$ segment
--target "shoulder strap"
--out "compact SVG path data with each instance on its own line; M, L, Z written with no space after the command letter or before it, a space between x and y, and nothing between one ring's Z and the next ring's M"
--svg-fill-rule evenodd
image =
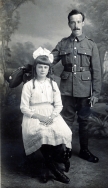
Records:
M93 42L95 41L90 38L86 36L85 36L87 39L92 41Z

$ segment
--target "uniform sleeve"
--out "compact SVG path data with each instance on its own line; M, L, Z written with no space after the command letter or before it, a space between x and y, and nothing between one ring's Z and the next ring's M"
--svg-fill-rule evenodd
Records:
M61 59L60 53L61 43L60 41L52 51L51 53L53 54L54 58L53 64L57 64Z
M30 104L31 91L29 82L27 82L23 87L21 97L21 101L20 108L22 113L27 116L30 117L34 114L34 110L30 109L30 107L29 102Z
M98 50L96 44L94 43L92 54L91 67L92 65L92 82L93 80L92 85L92 95L98 98L100 94L101 88L101 70L100 59Z
M53 113L57 115L60 113L63 107L61 98L61 94L57 84L56 82L53 82L54 85L54 89L57 91L53 92L53 99L54 105L54 109Z

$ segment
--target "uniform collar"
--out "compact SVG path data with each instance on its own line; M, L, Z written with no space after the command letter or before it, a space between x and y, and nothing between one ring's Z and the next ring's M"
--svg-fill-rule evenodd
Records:
M70 36L70 40L72 41L76 39L79 41L83 40L85 37L84 33L81 34L83 35L77 36L77 37L72 34Z

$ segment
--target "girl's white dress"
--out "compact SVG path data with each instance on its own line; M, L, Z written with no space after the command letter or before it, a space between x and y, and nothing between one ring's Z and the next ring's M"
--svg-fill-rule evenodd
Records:
M44 83L40 83L39 81L35 80L35 89L33 89L33 80L31 80L25 84L24 84L21 97L21 103L20 107L23 114L22 129L23 141L26 155L28 155L34 152L40 148L43 144L46 144L55 146L61 144L65 144L67 148L71 148L72 146L72 132L61 116L60 113L62 109L62 105L60 92L56 82L53 81L53 85L55 90L55 93L52 89L52 88L49 77L48 79L47 77ZM47 127L43 125L42 124L38 119L33 119L32 116L34 113L41 114L39 115L49 116L53 113L56 113L57 115L54 119L52 124Z

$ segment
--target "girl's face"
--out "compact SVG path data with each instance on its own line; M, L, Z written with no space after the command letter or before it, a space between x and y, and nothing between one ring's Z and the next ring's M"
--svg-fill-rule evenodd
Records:
M47 76L49 70L49 66L47 65L41 64L37 64L36 67L36 71L38 79L39 78L43 78Z

